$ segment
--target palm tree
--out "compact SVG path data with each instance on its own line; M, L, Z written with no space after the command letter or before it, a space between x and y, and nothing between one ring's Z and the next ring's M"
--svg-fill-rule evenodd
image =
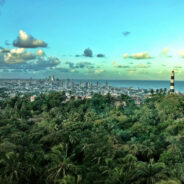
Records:
M4 157L1 157L0 162L1 167L0 174L0 180L1 183L5 183L7 182L9 184L14 184L23 183L21 182L24 177L24 179L26 178L25 173L23 166L23 165L20 160L21 160L19 154L17 153L11 152L9 152L5 154ZM1 182L1 181L5 181L3 182Z
M167 92L167 88L164 88L164 94L168 93Z
M159 89L156 89L156 93L158 96L159 93Z
M149 163L142 162L138 162L137 167L136 165L135 172L134 177L133 177L136 184L154 184L159 181L163 179L167 179L167 173L165 164L160 162L156 163L155 163L153 159L150 159Z
M151 95L154 95L154 89L151 89L150 91Z
M178 163L174 165L174 169L172 170L173 174L174 177L179 179L183 184L184 182L184 163Z
M162 96L163 93L163 89L161 88L159 92Z
M48 168L47 179L48 183L49 183L53 181L55 183L63 183L58 181L60 181L64 179L64 178L68 178L69 174L71 179L72 175L74 176L72 177L77 177L75 174L76 169L75 165L71 162L69 157L68 154L68 147L67 143L66 145L59 144L61 145L55 146L51 149L51 151L46 157L46 159L50 162Z

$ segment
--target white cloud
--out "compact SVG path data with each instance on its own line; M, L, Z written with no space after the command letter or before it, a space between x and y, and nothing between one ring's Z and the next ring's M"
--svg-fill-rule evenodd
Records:
M134 59L150 59L151 57L149 53L147 52L144 52L140 53L132 54L130 57Z
M4 55L4 61L7 63L21 63L31 60L35 59L36 57L35 55L29 52L28 52L23 48L19 48L15 49L12 49L11 51Z
M151 57L149 53L147 52L143 52L139 53L133 53L133 54L129 56L129 55L125 53L123 56L124 59L130 58L135 59L151 59Z
M35 54L39 56L45 56L45 55L44 51L40 49L41 50L36 51L36 53Z
M167 47L163 49L161 53L163 55L168 55L169 51L169 48Z
M22 30L20 30L19 33L19 35L16 40L14 40L13 44L15 47L24 48L34 48L43 47L47 47L47 43L46 43L43 41L39 39L35 39L33 36L29 35L25 32Z

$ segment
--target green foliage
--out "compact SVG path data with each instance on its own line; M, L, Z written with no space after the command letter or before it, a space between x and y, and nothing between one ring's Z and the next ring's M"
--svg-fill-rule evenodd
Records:
M29 102L30 96L8 98L0 104L1 108L0 113L0 183L5 184L23 184L27 183L32 184L180 184L184 183L184 97L181 95L166 95L166 90L159 90L155 91L151 90L152 98L148 99L140 106L136 106L131 98L127 95L123 95L118 99L121 105L117 108L116 103L116 99L109 94L105 96L95 93L91 99L77 100L72 99L68 101L64 92L52 92L48 94L42 94L36 98L34 102Z

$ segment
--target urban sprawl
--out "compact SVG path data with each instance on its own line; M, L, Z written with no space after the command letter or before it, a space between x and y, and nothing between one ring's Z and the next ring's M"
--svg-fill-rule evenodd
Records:
M24 96L25 94L29 94L30 96L30 100L33 101L35 100L35 97L42 93L47 93L53 91L59 92L60 91L64 91L67 97L67 101L71 99L72 97L76 99L87 99L91 98L93 94L97 93L100 94L105 95L109 93L110 94L117 99L123 94L127 95L131 97L135 100L136 104L141 104L145 99L146 98L150 98L150 90L144 89L136 89L131 87L127 88L122 87L122 88L113 87L109 85L107 81L103 83L99 81L77 81L69 79L57 79L56 80L54 76L52 76L48 78L50 79L16 79L12 80L8 79L1 79L0 82L0 100L2 100L7 97L15 97L16 95L20 96Z

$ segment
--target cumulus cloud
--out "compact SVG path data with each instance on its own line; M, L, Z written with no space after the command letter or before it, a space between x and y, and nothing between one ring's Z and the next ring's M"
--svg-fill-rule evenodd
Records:
M125 59L129 57L129 55L125 53L123 56L124 60Z
M147 52L142 52L140 53L133 53L133 54L129 56L128 54L124 54L123 58L125 59L130 58L139 60L142 59L151 59L151 57L149 53Z
M15 49L12 49L11 51L4 55L4 61L7 63L20 63L31 60L35 59L36 57L35 55L29 52L28 52L23 48L19 48Z
M22 30L20 30L19 33L19 35L16 40L13 41L13 45L16 47L23 48L34 48L43 47L47 47L47 43L46 43L43 41L39 39L35 39L33 36L29 35L25 32Z
M39 56L45 56L45 55L44 51L40 49L41 50L36 51L36 55Z
M22 48L15 48L17 49L12 49L10 52L8 49L6 53L4 50L0 49L0 68L3 69L9 69L12 71L38 71L52 69L56 68L61 62L58 58L54 57L50 57L40 56L26 51L26 49Z
M48 58L43 58L41 57L37 58L34 62L28 63L27 68L29 70L34 70L36 71L48 69L55 69L61 62L58 58L49 56Z
M151 57L149 53L147 52L144 52L140 53L132 54L130 57L134 59L150 59Z
M3 54L10 52L9 48L0 48L0 53Z
M104 58L106 56L103 54L97 54L97 57L100 58Z
M167 47L166 47L162 50L160 55L162 56L171 58L172 56L169 55L169 53L170 49Z
M85 57L93 57L93 53L91 49L90 48L86 48L88 49L85 49L83 54L84 54Z
M92 58L93 56L93 52L90 48L86 48L83 52L83 54L76 54L75 57L85 57ZM100 53L95 56L98 58L103 58L106 56L104 54Z

